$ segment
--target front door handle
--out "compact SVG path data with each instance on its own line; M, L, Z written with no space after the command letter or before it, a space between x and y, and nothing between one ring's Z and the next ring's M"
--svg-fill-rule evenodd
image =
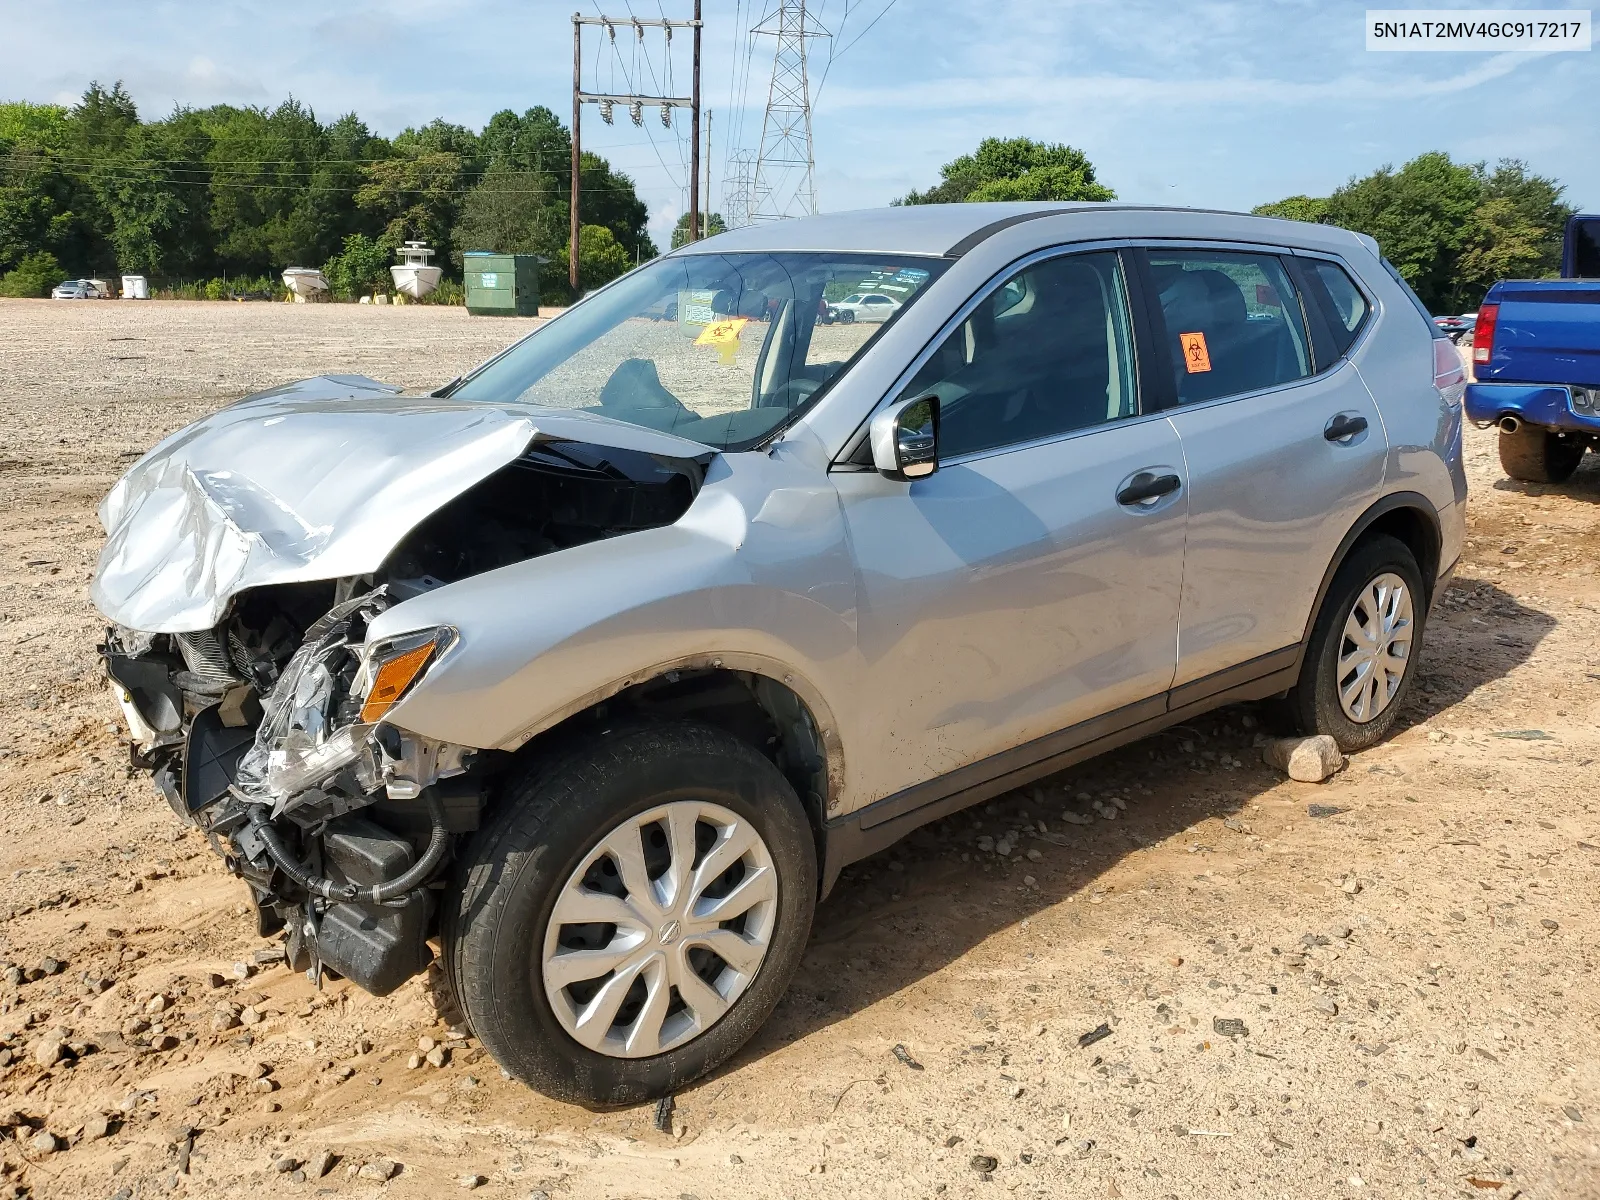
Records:
M1177 490L1182 484L1177 474L1156 474L1149 472L1139 472L1116 495L1117 504L1129 506L1150 502Z
M1368 423L1365 417L1341 413L1334 416L1324 428L1324 439L1333 442L1341 442L1368 429Z

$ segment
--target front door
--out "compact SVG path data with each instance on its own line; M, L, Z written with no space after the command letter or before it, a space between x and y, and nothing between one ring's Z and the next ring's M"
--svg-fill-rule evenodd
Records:
M835 474L856 562L866 716L849 769L866 799L874 801L1133 702L1150 700L1158 712L1174 671L1187 496L1180 441L1166 418L1141 415L1122 263L1115 252L1093 252L1038 260L987 292L919 369L901 396L936 395L940 401L940 470L926 479L897 484L873 472Z
M1306 323L1314 301L1299 296L1283 261L1273 254L1151 249L1148 262L1175 377L1177 406L1169 411L1189 470L1189 516L1175 687L1201 681L1259 659L1263 671L1284 665L1304 634L1321 580L1348 529L1381 492L1388 446L1381 417L1359 374L1349 362L1315 363Z

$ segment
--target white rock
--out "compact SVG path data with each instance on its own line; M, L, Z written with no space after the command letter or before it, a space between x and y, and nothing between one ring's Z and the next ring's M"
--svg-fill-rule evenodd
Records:
M1064 822L1071 824L1083 826L1093 824L1093 819L1085 815L1069 810L1065 810L1061 815Z
M1311 737L1274 739L1263 747L1263 759L1268 765L1286 773L1292 779L1303 782L1323 782L1345 766L1345 760L1333 738L1326 734Z

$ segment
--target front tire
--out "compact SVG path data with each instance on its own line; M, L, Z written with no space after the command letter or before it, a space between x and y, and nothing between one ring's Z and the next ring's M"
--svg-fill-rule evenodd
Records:
M1508 476L1519 481L1542 483L1563 483L1574 474L1584 454L1586 443L1582 438L1563 437L1537 426L1523 424L1513 432L1500 428L1498 436L1498 450L1502 466Z
M557 1099L593 1106L631 1105L665 1095L713 1070L739 1049L766 1019L788 985L808 939L817 886L816 849L806 817L790 785L772 764L747 744L709 727L678 722L609 732L557 761L514 777L502 791L496 816L468 848L454 892L445 905L444 942L447 971L470 1026L502 1067L526 1084Z
M1345 752L1365 749L1383 740L1393 728L1415 672L1427 604L1417 561L1405 543L1387 535L1376 535L1358 544L1335 573L1315 621L1298 682L1283 704L1290 722L1301 735L1329 734Z

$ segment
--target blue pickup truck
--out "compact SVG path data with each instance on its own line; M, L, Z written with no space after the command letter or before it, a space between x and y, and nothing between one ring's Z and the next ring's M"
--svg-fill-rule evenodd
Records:
M1533 482L1559 483L1573 475L1587 447L1600 448L1600 215L1573 216L1566 227L1562 279L1495 282L1482 303L1473 337L1472 363L1475 380L1465 389L1466 416L1481 425L1498 425L1500 463L1511 478Z

